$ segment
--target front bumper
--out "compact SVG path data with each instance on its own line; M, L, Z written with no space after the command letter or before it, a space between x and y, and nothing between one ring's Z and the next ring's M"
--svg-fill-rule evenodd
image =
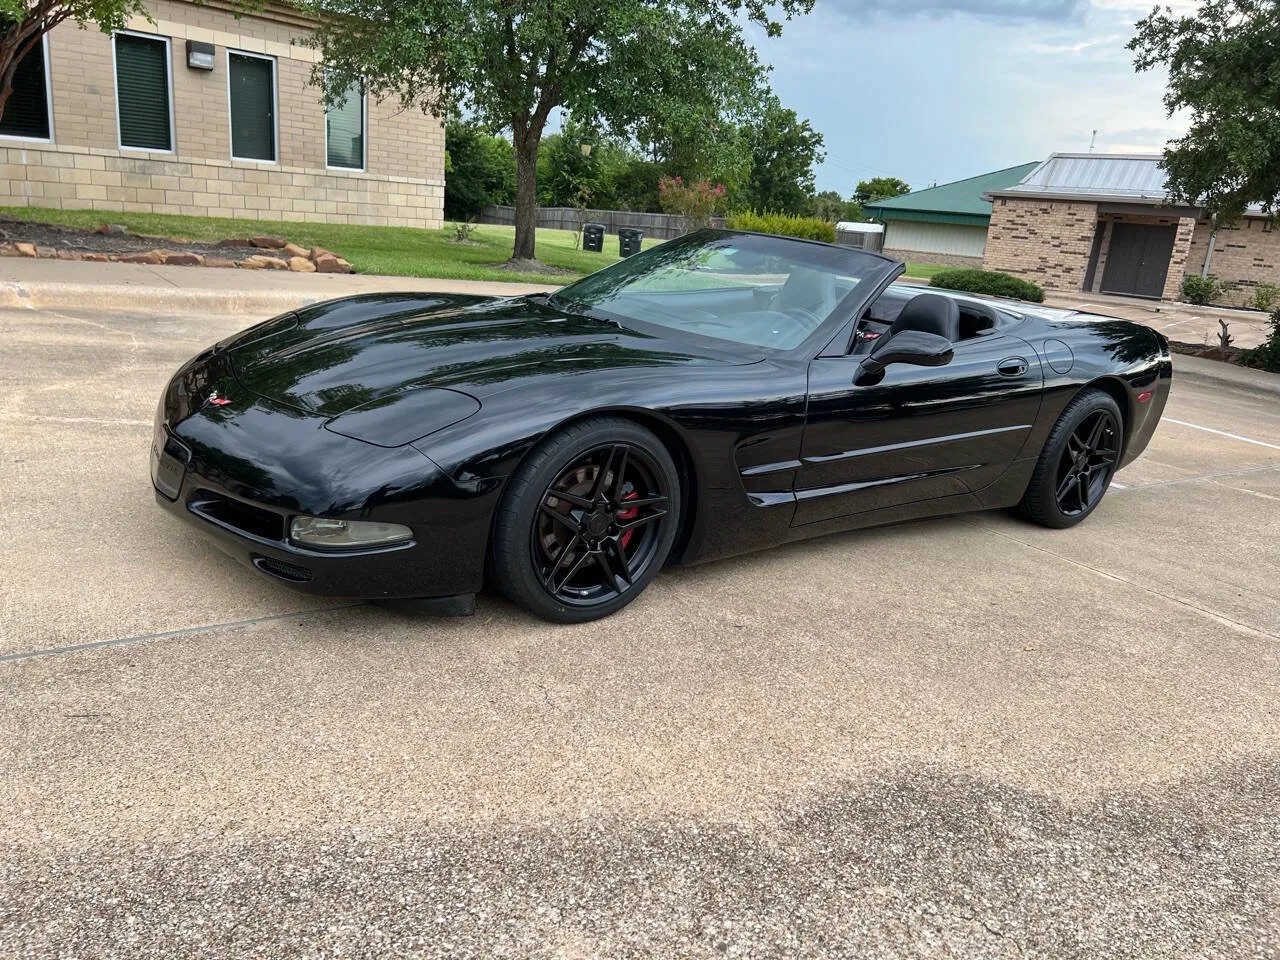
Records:
M412 447L380 448L324 430L320 420L248 395L225 406L181 410L165 397L158 413L151 453L152 483L158 504L202 533L235 559L283 586L312 595L362 600L447 597L477 592L483 584L485 552L494 497L459 488L426 456ZM292 518L300 514L403 523L415 532L410 542L352 550L321 550L296 544L287 539Z

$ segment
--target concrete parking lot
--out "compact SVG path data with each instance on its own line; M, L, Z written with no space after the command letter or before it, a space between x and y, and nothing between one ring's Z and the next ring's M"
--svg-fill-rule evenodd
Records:
M471 619L447 619L299 598L240 567L154 505L146 469L152 414L162 385L181 360L253 318L0 310L0 953L2 957L440 956L1259 957L1280 955L1280 402L1178 380L1156 440L1081 528L1049 532L999 513L950 518L833 537L698 568L669 570L624 613L592 626L553 628L490 596Z

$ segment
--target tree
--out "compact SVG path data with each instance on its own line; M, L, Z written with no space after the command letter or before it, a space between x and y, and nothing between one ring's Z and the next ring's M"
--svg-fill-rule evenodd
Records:
M855 222L862 221L866 218L859 203L855 200L844 200L837 191L827 189L810 198L808 214L812 216L830 222L850 221Z
M751 149L751 166L744 197L745 204L755 210L799 214L805 213L814 187L814 165L824 159L822 134L813 130L808 121L800 119L794 110L783 107L776 96L770 96L749 134Z
M487 133L473 124L452 118L446 125L446 150L448 161L444 198L446 215L452 219L466 220L476 216L489 204L511 204L515 194L514 150L509 140Z
M893 177L876 177L858 183L853 196L854 200L863 206L876 201L905 194L911 191L910 186L903 180Z
M352 82L362 79L376 98L397 97L405 107L415 106L443 116L461 106L487 127L512 131L517 181L514 259L534 258L538 153L551 111L560 107L589 125L623 130L647 118L658 121L692 111L712 115L757 93L762 70L742 31L745 21L762 26L770 37L781 33L779 19L809 11L811 0L519 0L306 0L306 6L320 21L312 42L323 52L312 77L333 103Z
M147 14L141 0L0 0L0 116L12 91L14 75L18 65L41 41L42 37L59 24L71 20L84 26L95 24L105 33L123 28L130 17L136 14Z
M1136 25L1138 31L1128 46L1135 52L1135 67L1140 72L1164 65L1170 73L1164 103L1170 114L1185 109L1192 115L1187 134L1168 143L1163 160L1171 201L1205 206L1208 211L1230 221L1252 204L1260 204L1271 214L1280 206L1280 13L1275 0L1208 0L1192 15L1175 17L1169 8L1157 9Z

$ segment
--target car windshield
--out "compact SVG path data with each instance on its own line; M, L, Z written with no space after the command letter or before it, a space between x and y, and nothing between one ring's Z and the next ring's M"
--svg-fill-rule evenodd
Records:
M629 321L745 345L790 350L807 339L864 278L884 272L885 261L852 249L769 236L702 229L628 258L562 289L553 298L561 307L607 318L627 327Z

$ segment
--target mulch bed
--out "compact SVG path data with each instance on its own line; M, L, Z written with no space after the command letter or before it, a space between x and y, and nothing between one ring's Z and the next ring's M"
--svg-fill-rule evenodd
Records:
M39 246L82 252L115 255L141 254L157 248L237 260L266 252L244 241L221 246L216 242L197 242L176 238L143 236L130 233L108 234L44 223L0 218L0 243L28 242Z

